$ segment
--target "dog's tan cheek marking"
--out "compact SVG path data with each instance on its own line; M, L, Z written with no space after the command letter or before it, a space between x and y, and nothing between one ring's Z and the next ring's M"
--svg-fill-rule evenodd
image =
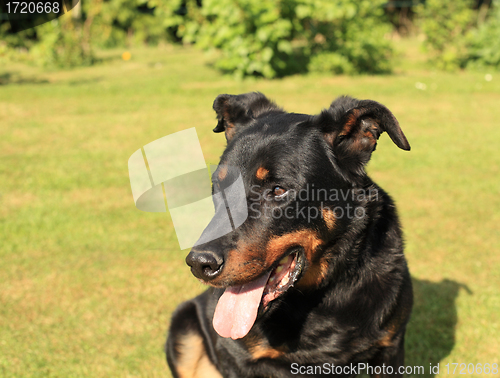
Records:
M300 230L277 237L272 238L267 244L265 248L260 248L254 245L246 245L230 251L226 260L226 265L222 274L209 284L216 286L222 282L229 280L236 284L243 283L248 280L257 278L261 273L265 271L287 252L287 250L295 246L299 246L304 248L306 259L308 260L312 270L310 274L314 275L319 274L323 274L324 266L320 264L321 269L319 271L312 263L315 252L317 248L323 242L313 230Z
M179 343L178 349L179 353L177 371L180 378L222 378L222 376L209 359L206 353L202 338L196 333L191 332L182 337Z
M269 172L270 171L263 167L259 167L256 173L256 178L261 181L265 179L269 173Z
M300 246L304 248L306 256L308 260L312 257L316 249L322 242L314 231L308 230L300 230L271 239L268 243L266 249L266 261L268 265L271 265L279 258L290 248L294 246Z
M241 245L236 249L230 250L226 259L222 274L208 283L216 286L223 281L231 281L233 285L236 284L243 283L260 275L266 268L263 264L263 254L257 246L249 245Z
M300 246L304 248L306 258L309 262L310 265L317 248L322 242L314 231L308 230L302 230L271 239L266 249L266 260L269 265L273 264L280 257L290 248L296 246ZM300 284L304 278L298 281ZM312 271L310 274L315 274Z
M336 222L336 218L334 212L330 209L328 208L324 208L322 212L322 215L328 230L332 231L334 229Z
M318 287L321 283L326 277L328 273L329 269L329 264L326 259L322 258L317 262L310 265L305 274L297 283L297 288L302 289L306 289Z
M329 264L325 259L321 259L317 262L313 263L315 254L318 248L323 242L314 231L308 230L301 230L272 239L271 240L266 248L267 254L266 259L270 265L271 264L284 254L286 250L294 246L300 246L304 248L305 252L305 256L308 261L309 267L304 275L297 283L297 288L309 288L317 286L321 283L328 273ZM332 211L333 219L334 215Z
M246 281L257 278L261 273L265 271L279 259L290 248L294 246L300 246L304 248L307 260L311 260L316 249L322 242L314 231L308 230L302 230L272 238L264 248L260 248L256 245L242 245L235 249L230 251L226 260L226 265L222 274L209 283L216 286L223 281L231 280L235 285Z

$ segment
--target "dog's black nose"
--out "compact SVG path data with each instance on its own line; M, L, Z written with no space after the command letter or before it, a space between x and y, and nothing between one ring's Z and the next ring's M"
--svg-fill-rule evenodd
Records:
M193 249L186 258L186 262L191 268L193 275L203 280L208 281L213 279L221 273L223 263L223 259L212 252L206 251L195 252Z

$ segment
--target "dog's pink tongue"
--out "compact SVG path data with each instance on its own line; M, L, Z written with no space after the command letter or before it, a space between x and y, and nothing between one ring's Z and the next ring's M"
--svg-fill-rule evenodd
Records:
M249 283L239 286L228 287L220 298L216 307L213 319L213 325L218 334L223 337L230 337L234 340L245 336L251 329L256 319L258 310L264 289L270 274L270 272L263 276Z

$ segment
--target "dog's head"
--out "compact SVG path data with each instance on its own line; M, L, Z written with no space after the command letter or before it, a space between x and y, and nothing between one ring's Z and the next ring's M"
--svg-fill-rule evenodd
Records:
M314 116L285 112L259 92L240 95L219 95L213 105L219 120L214 132L225 132L228 145L212 178L216 211L216 215L201 237L206 241L193 248L186 259L194 275L209 285L226 289L219 301L214 318L214 327L222 336L236 338L244 337L253 325L259 311L265 311L294 284L303 291L318 289L327 284L335 268L336 255L330 247L357 222L363 223L367 204L376 193L368 192L364 168L376 146L380 134L386 131L397 146L408 151L410 147L395 117L385 106L373 101L341 97L332 103L329 108ZM232 230L223 236L210 238L221 224L217 214L230 214ZM236 187L240 188L236 194L230 192Z

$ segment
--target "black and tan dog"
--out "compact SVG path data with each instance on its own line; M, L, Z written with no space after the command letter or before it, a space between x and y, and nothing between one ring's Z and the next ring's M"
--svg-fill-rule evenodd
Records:
M404 363L404 336L412 305L412 287L403 251L402 235L394 203L389 196L366 175L364 168L376 146L379 135L385 131L399 148L409 150L409 145L395 117L385 106L373 101L341 97L318 115L287 113L258 92L239 95L219 95L213 104L219 121L214 132L225 132L228 145L212 178L214 192L221 191L235 180L228 166L239 172L244 184L245 209L248 213L247 220L227 234L192 248L186 260L194 275L212 287L199 296L180 305L173 316L166 347L168 363L175 377L247 377L354 376L359 373L368 373L374 376L401 376L398 370ZM229 208L227 202L221 202L216 207Z

